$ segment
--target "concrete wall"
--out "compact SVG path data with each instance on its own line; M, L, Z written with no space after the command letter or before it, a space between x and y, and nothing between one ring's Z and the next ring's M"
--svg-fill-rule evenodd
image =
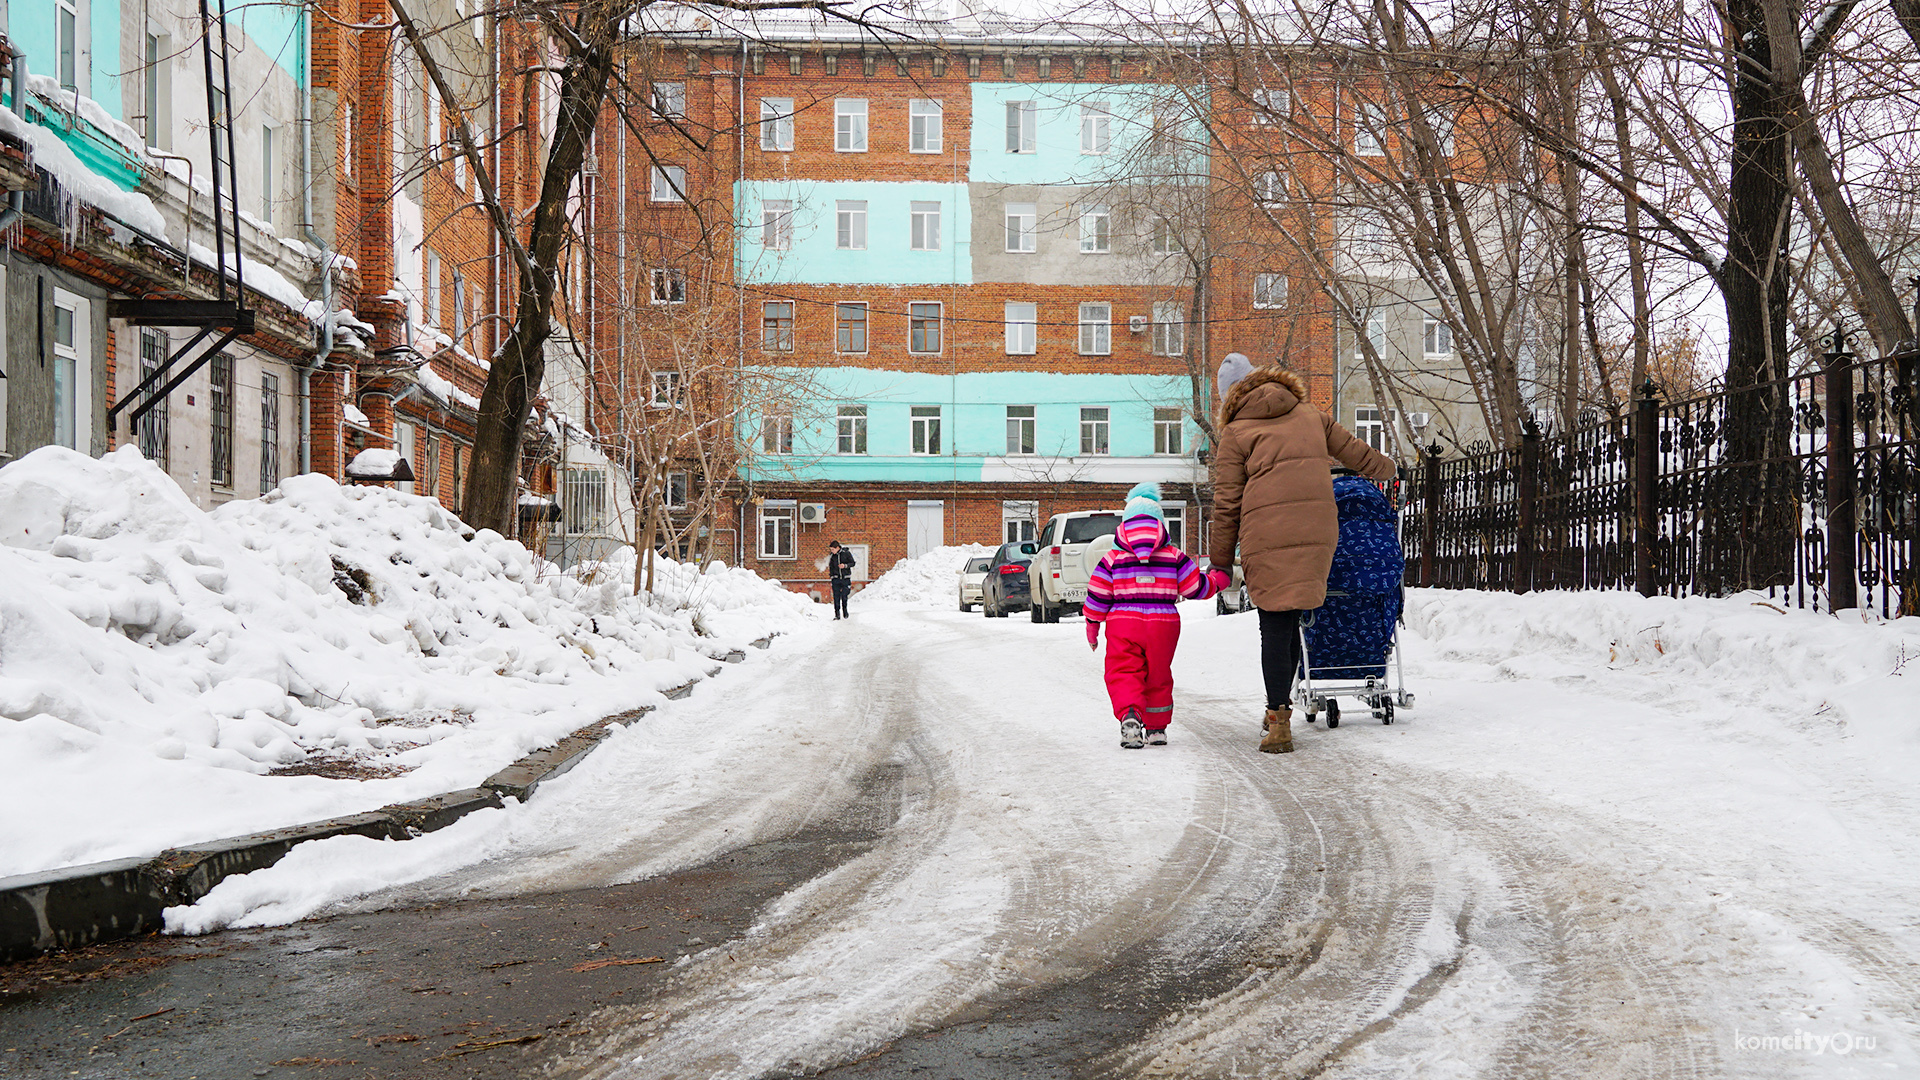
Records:
M65 289L85 302L84 324L76 329L88 338L79 366L84 392L79 419L80 437L74 449L98 456L107 449L105 412L108 406L109 366L113 342L105 312L105 291L81 279L10 252L5 255L5 296L6 324L4 369L7 374L5 449L11 459L54 442L55 289Z

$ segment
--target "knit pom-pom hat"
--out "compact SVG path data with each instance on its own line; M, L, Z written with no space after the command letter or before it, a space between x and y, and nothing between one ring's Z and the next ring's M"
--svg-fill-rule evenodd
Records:
M1161 494L1157 484L1149 481L1137 485L1128 492L1123 513L1123 520L1143 516L1152 518L1164 524L1165 520L1164 513L1160 502Z

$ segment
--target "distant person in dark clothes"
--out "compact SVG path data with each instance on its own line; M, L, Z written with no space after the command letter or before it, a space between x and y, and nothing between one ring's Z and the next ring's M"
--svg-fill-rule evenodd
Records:
M827 570L832 590L835 620L848 617L848 603L851 591L852 577L856 561L852 553L836 541L829 541L828 549Z

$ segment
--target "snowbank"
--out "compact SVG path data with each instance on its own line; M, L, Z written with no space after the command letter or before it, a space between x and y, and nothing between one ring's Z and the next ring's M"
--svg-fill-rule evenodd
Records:
M858 593L860 601L941 607L951 606L957 595L957 574L969 558L990 555L995 548L977 544L938 547L916 558L899 560L893 567Z
M636 599L626 579L563 574L491 530L474 534L432 500L373 487L342 487L319 475L294 476L269 495L202 513L164 473L129 447L97 460L60 448L44 448L0 470L0 672L0 754L13 767L13 795L0 810L0 875L54 868L290 824L472 785L518 756L602 715L664 701L660 693L714 670L716 658L813 617L809 601L743 571L662 564L663 589Z

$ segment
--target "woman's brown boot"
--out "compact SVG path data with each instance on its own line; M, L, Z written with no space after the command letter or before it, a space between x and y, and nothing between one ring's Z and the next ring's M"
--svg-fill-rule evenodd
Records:
M1280 708L1267 710L1265 716L1265 734L1259 745L1259 750L1264 753L1288 753L1294 750L1290 727L1291 708Z

